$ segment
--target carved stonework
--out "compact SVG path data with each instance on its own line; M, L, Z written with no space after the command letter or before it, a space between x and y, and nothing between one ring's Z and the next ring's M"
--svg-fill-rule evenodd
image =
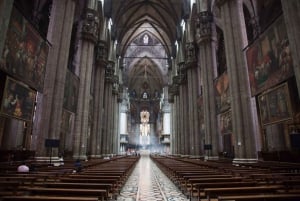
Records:
M179 93L179 85L175 83L171 84L173 85L170 85L168 89L169 95L173 95L172 96L180 94Z
M82 30L82 37L87 40L89 40L95 43L97 42L99 22L98 12L92 9L87 8L86 11L85 18L83 19Z
M114 73L114 62L109 61L105 70L105 82L113 84L115 80Z
M213 17L212 13L207 11L203 11L203 12L198 13L198 19L196 22L196 37L197 43L201 43L202 41L211 40L212 33L212 29Z
M190 42L191 43L187 43L186 46L186 67L189 68L195 66L194 64L196 63L196 54L195 47L194 43Z
M181 76L177 75L173 77L173 85L175 85L179 86L181 83Z
M179 83L178 82L179 86L181 84L185 84L186 82L186 78L187 72L186 74L187 67L185 62L181 62L183 63L179 63L178 66L178 75L174 77L178 77Z
M124 89L122 84L119 84L118 87L118 94L117 101L118 103L122 103L123 99L123 89Z
M185 62L182 62L177 64L178 66L178 73L180 74L184 74L186 70L186 67Z
M253 16L249 21L249 22L253 28L253 37L254 39L258 37L261 31L260 32L260 27L258 22L258 18L257 16Z
M112 91L113 95L119 95L119 77L117 75L113 75L113 90Z
M107 44L105 41L98 41L95 47L95 59L97 64L105 64L103 65L107 64L108 53L108 49Z
M220 7L225 4L228 0L216 0L216 2L215 3L217 7Z

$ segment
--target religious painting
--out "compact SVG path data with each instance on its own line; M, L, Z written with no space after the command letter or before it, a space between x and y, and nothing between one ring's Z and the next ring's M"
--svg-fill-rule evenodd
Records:
M232 133L232 117L231 110L229 110L225 112L220 114L220 129L222 135L227 134Z
M260 113L261 123L264 125L270 124L290 119L292 116L290 97L287 83L285 83L269 91L258 96L259 109Z
M246 53L251 91L252 97L286 80L293 75L293 61L290 49L286 28L284 22L282 15L281 17L274 22L254 43L247 48Z
M45 67L46 65L49 48L49 45L46 40L42 38L32 25L26 20L15 7L12 12L12 13L5 43L3 53L0 57L0 68L12 76L17 78L26 84L39 91L42 91L44 82Z
M32 121L33 110L35 104L36 92L25 85L13 79L8 77L6 80L6 82L3 97L1 107L1 114L11 117L20 119L26 121Z
M229 81L228 77L227 72L224 72L221 76L217 78L214 82L216 94L217 113L220 113L229 109L230 107L230 96L229 85Z
M63 106L65 109L70 111L74 113L76 112L78 95L79 91L79 78L74 74L68 70L66 76L65 88L64 95L64 99Z

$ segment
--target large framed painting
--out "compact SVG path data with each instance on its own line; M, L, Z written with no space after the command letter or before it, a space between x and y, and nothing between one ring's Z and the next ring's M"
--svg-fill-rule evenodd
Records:
M273 124L282 121L288 120L292 118L292 114L290 97L289 92L288 85L289 84L285 83L281 85L280 85L269 91L258 96L258 99L260 115L262 125Z
M47 41L41 37L39 33L35 29L22 15L16 8L13 8L11 17L7 33L5 44L2 55L0 55L0 68L7 73L13 77L17 78L26 84L35 89L42 92L44 81L45 68L49 49L49 45Z
M229 81L228 77L227 72L224 72L221 76L217 78L214 82L216 94L217 112L218 113L224 112L230 108L230 96L229 85Z
M79 87L79 78L74 74L68 70L66 76L66 80L64 94L64 99L63 106L65 109L74 113L76 112L78 95Z
M283 16L281 16L252 44L248 47L246 51L246 55L248 66L249 78L251 87L251 91L252 97L286 80L293 75L293 61L286 29L284 22Z
M229 110L220 114L220 130L221 134L225 135L226 134L232 133L232 117L231 110Z
M1 114L7 116L14 118L20 119L26 121L32 121L32 119L34 107L36 95L36 92L25 85L9 77L7 77L1 106Z

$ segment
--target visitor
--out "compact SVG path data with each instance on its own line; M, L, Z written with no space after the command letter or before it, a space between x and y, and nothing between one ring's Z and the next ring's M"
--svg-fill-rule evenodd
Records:
M17 172L22 173L28 173L29 172L29 168L25 163L24 161L19 167L18 165Z
M77 172L81 172L82 171L82 167L81 163L79 159L77 159L74 165L75 167L75 171Z

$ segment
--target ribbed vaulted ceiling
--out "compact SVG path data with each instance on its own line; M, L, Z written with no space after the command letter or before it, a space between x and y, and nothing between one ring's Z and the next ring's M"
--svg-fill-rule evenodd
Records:
M162 87L167 84L168 68L168 60L171 56L177 36L176 30L180 24L182 17L182 12L183 0L112 0L112 32L118 44L118 50L120 55L123 59L124 67L123 74L124 84L128 86L129 90L135 90L138 94L143 92L145 89L149 94L154 93L154 91L162 92ZM142 42L146 34L149 39L146 43ZM148 89L143 88L146 82L149 87Z

